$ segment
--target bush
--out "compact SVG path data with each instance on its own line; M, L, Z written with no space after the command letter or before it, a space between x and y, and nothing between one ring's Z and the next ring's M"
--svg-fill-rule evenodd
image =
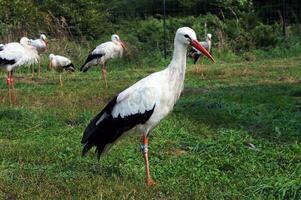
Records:
M278 24L270 25L265 25L261 23L253 29L252 34L254 43L256 47L261 48L267 48L274 47L277 45L279 37L281 37L281 34L279 34L279 30L281 30Z

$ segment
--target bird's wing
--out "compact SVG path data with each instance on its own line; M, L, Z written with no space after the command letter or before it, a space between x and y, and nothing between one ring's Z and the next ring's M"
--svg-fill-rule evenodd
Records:
M208 42L204 41L200 42L200 43L207 51L209 49L209 45Z
M87 127L85 131L82 139L82 143L85 144L83 151L83 156L91 147L96 146L99 157L103 153L107 151L112 144L125 132L129 130L135 126L139 124L144 124L152 115L154 111L156 103L156 89L144 83L139 81L131 87L125 90L111 100L106 106L90 123Z
M44 46L43 45L42 42L38 39L32 40L34 39L30 39L29 42L30 45L36 47L36 48L40 48Z
M106 42L99 45L93 50L92 54L97 54L108 55L112 57L112 58L116 56L115 55L119 54L119 49L123 47L118 48L120 47L113 42L109 41L110 42Z
M125 90L118 95L116 103L112 111L112 116L116 118L117 117L119 116L123 118L130 115L134 115L134 114L138 113L142 114L147 111L153 109L154 106L156 102L156 88L149 85L148 85L146 81L142 81L138 84L133 86Z
M16 49L23 48L23 47L20 43L14 42L6 44L2 47L2 50L15 50Z
M67 65L71 63L71 60L63 56L57 55L56 54L55 58L58 63L62 66L63 66Z
M27 48L23 47L21 44L17 43L10 43L6 45L5 45L2 51L0 51L1 65L7 65L7 64L15 66L20 66L26 64L32 64L36 63L39 59L39 57L35 49Z
M44 52L46 49L46 44L44 43L45 42L39 39L35 39L35 40L30 39L29 41L29 45L31 45L33 47L40 53Z
M21 53L17 51L8 51L4 49L3 51L0 51L0 64L1 66L8 65L13 65L17 63L21 58L22 57L22 53Z
M110 47L111 49L111 43L113 42L107 42L103 43L97 46L92 52L92 54L100 54L105 55L103 54L107 53L107 51Z

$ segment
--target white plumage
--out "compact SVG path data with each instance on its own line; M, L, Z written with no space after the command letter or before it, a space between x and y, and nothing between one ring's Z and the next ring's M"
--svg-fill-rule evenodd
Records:
M29 44L35 48L36 48L37 51L39 55L40 55L46 51L47 47L47 39L45 34L41 34L39 39L31 39L29 40ZM40 59L38 62L38 75L40 78L41 74L41 68ZM32 79L34 76L34 65L31 66L32 70Z
M211 52L212 40L211 42L212 34L208 33L206 37L205 41L200 42L201 45L209 52ZM202 53L193 47L192 48L192 49L189 53L190 57L192 57L194 61L194 65L202 55Z
M85 144L83 151L83 155L94 145L97 147L97 151L99 155L105 152L122 134L124 132L136 126L138 131L143 137L143 147L147 179L147 184L149 185L154 184L150 176L148 160L148 140L147 138L151 130L172 110L174 105L179 98L184 85L187 47L191 45L195 47L208 57L214 61L210 54L197 42L195 32L190 28L184 27L179 29L178 28L174 41L174 52L172 60L167 68L159 72L154 73L139 81L130 87L120 93L108 103L106 107L91 121L85 131L82 139L82 143Z
M20 43L15 42L6 44L1 48L0 55L0 69L5 71L8 72L7 85L8 83L8 95L14 99L12 100L15 100L14 89L13 70L16 68L25 64L29 65L35 63L39 60L39 56L35 48L29 45L29 39L25 37L21 38ZM12 88L12 93L11 95L10 89L10 85Z
M35 63L39 60L39 56L35 48L29 45L28 41L30 40L26 37L22 37L20 41L20 43L15 42L6 44L2 47L2 51L0 51L0 57L1 61L0 64L0 68L5 71L9 72L16 68L25 64L29 65Z
M34 47L35 47L39 54L40 54L46 51L47 47L47 39L45 34L41 34L39 39L31 39L29 40L29 44Z
M70 59L67 58L63 56L51 54L49 56L49 68L53 68L54 69L58 72L60 72L60 84L63 85L61 74L61 72L66 71L74 72L75 70L75 68L73 64Z
M114 34L111 37L111 41L106 42L99 45L93 50L90 53L87 58L85 62L82 66L80 70L84 72L88 71L91 66L98 65L102 65L102 71L103 77L106 85L107 87L106 74L106 64L109 59L120 58L123 56L124 49L125 47L123 43L120 39L118 35Z

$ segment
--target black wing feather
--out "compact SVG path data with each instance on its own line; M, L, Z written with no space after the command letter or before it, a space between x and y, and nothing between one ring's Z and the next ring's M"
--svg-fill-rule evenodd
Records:
M84 64L81 66L80 71L87 72L90 67L91 66L86 66L86 64L94 59L99 59L105 54L92 54L92 51L88 56Z
M10 60L3 58L0 57L0 64L3 65L9 65L7 64L12 65L16 63L16 61L14 59Z
M146 111L143 113L138 113L131 115L123 117L119 116L114 119L111 113L116 103L117 97L116 95L106 106L90 123L87 127L85 131L81 142L85 145L81 154L84 155L94 146L96 146L96 152L98 153L98 157L104 152L107 145L112 144L125 132L131 129L135 126L139 124L143 124L150 118L153 113L155 106L155 104L151 110ZM107 115L97 124L99 120L103 115L103 113Z

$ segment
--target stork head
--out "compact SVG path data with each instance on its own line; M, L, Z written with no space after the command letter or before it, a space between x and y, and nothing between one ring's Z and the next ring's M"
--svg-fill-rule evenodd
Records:
M53 59L55 55L51 53L49 56L49 60L52 60Z
M198 50L204 55L210 59L214 62L215 62L214 58L211 55L200 43L201 42L198 42L195 31L192 29L188 27L182 27L177 30L175 38L175 43L179 43L182 44L187 47L190 45L197 49Z
M124 50L125 48L125 46L123 42L122 42L117 34L113 34L111 37L111 39L113 42L117 42L121 45Z
M40 40L44 41L47 47L48 42L47 38L45 34L41 34L40 36Z
M111 39L114 43L115 41L119 42L120 40L119 36L117 34L113 34L111 37Z
M45 34L41 34L40 37L41 40L45 41L47 38Z
M211 41L212 35L213 34L209 33L207 35L206 41L207 40Z

